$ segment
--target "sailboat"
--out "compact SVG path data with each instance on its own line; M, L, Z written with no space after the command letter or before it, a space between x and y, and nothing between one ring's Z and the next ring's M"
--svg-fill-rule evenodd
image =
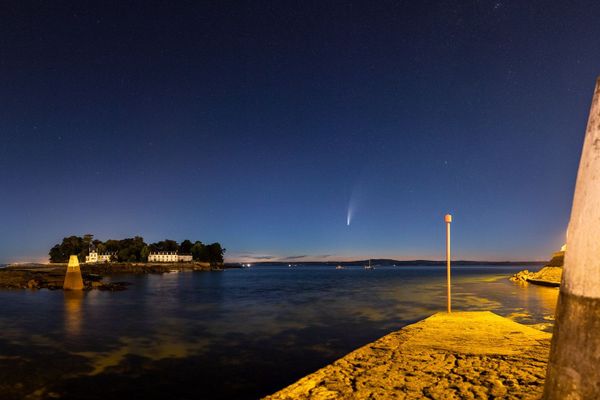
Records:
M373 270L374 268L371 264L371 259L369 259L369 264L364 266L364 269L367 270Z

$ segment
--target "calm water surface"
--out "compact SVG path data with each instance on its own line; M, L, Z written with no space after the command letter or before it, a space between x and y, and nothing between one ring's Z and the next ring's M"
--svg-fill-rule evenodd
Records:
M435 312L445 310L445 267L381 267L369 272L355 266L336 271L332 266L295 267L279 266L217 272L188 272L140 276L120 276L114 279L134 283L127 291L72 293L57 291L0 291L0 392L4 398L118 399L122 398L219 399L245 398L252 399L274 392L356 348ZM490 310L520 322L551 331L558 289L530 285L525 288L506 279L520 267L480 267L454 267L453 272L453 302L455 310Z

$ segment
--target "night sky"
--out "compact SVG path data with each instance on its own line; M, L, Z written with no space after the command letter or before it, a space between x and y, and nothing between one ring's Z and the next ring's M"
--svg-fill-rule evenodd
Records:
M600 2L483 1L297 2L152 2L1 2L0 13L0 262L46 260L48 249L67 235L92 233L102 240L142 235L148 243L166 238L222 242L229 261L336 259L387 257L406 259L444 257L444 213L452 212L455 259L522 260L547 259L564 241L587 116L596 77L600 72Z

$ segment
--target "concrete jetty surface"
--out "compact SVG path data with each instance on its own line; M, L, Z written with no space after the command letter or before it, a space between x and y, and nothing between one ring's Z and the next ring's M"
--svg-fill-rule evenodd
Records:
M542 395L551 338L551 334L534 329L489 312L455 312L451 314L438 313L424 320L387 335L355 351L266 398L270 400L295 399L484 399L495 398L520 399L538 399Z

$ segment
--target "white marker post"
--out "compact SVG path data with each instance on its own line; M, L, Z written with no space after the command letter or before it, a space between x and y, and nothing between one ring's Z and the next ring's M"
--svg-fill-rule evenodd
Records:
M446 227L446 249L447 271L447 312L451 314L451 263L450 240L450 225L452 221L452 215L446 213L445 217Z

